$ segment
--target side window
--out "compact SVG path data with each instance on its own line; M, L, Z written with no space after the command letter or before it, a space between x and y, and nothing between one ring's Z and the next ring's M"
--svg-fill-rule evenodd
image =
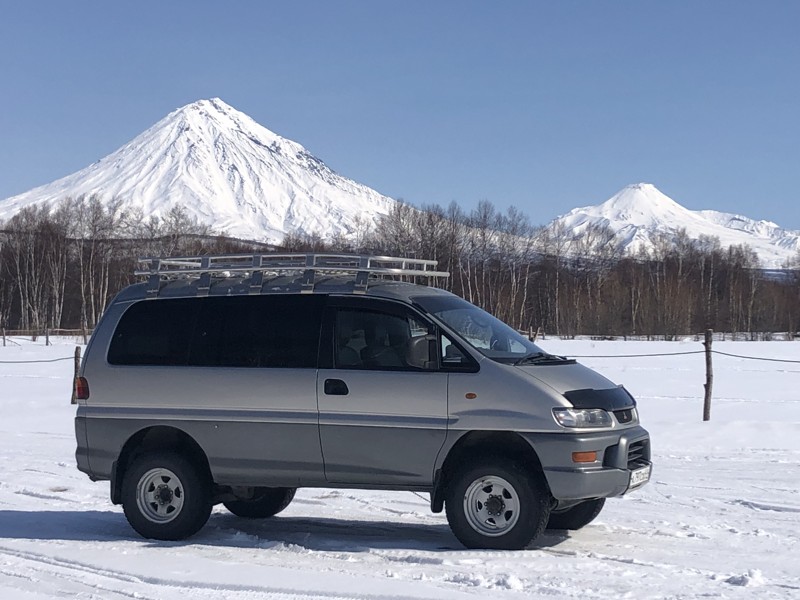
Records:
M191 299L147 300L139 302L128 308L120 320L112 338L107 358L110 364L119 365L145 365L178 366L187 364L191 333L196 322L198 305Z
M189 365L198 366L281 368L316 368L322 310L324 300L323 296L305 295L256 295L201 299L202 307L189 355Z
M440 339L441 360L442 368L449 371L464 371L473 372L477 370L476 366L473 360L467 355L445 334L441 334Z
M189 355L189 364L196 366L221 367L316 368L320 325L324 300L323 296L305 295L239 296L201 299L202 308Z
M334 332L335 338L334 363L336 368L351 369L396 370L430 370L435 368L435 357L431 358L431 341L426 324L410 314L405 316L377 311L354 309L339 309L336 313Z
M122 318L112 339L107 359L112 364L129 365L229 367L316 368L322 310L324 298L320 296L270 296L266 295L156 300L140 302L128 309Z

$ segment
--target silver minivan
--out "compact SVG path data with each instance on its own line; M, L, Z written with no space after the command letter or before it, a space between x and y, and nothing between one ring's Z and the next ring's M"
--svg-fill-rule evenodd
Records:
M452 293L404 280L446 277L432 261L401 258L318 254L256 254L143 260L145 281L122 290L108 307L89 342L75 386L77 466L93 480L110 480L111 502L122 505L130 525L144 537L174 541L192 535L206 523L213 505L220 503L240 518L267 518L286 508L299 487L365 488L429 492L432 512L445 511L454 535L468 548L522 549L546 529L579 529L596 518L607 498L624 495L650 480L650 435L639 424L635 401L626 390L572 359L549 354L507 325Z

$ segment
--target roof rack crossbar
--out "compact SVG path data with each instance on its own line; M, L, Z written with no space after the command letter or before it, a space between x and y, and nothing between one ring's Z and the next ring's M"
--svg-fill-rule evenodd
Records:
M257 271L272 272L312 271L334 273L357 273L364 270L371 275L407 275L429 277L449 277L449 273L434 270L438 261L397 257L325 254L248 254L246 255L213 255L194 257L152 257L140 258L138 262L145 266L135 270L135 275L144 276L156 274L160 276L177 275L195 276L202 273L248 273Z
M399 257L316 253L265 253L254 254L211 255L191 257L144 257L137 260L142 266L134 271L135 275L148 277L147 295L152 297L158 295L161 281L167 279L198 278L198 295L208 295L212 275L229 276L235 273L251 276L249 294L259 294L266 274L299 274L302 293L311 293L318 274L342 274L354 276L355 293L365 293L370 277L388 276L437 277L450 277L448 272L434 270L439 261Z

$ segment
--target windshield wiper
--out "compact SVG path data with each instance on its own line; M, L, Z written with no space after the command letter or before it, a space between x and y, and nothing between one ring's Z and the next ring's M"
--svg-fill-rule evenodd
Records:
M565 364L574 364L576 361L563 356L554 355L543 352L537 352L526 355L513 363L516 366L525 364L540 365Z

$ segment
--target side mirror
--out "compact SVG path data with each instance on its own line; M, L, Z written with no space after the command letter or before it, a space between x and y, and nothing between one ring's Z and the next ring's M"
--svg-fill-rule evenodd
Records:
M432 370L436 368L436 336L431 334L415 337L410 339L408 345L406 355L406 362L411 366L427 370Z

